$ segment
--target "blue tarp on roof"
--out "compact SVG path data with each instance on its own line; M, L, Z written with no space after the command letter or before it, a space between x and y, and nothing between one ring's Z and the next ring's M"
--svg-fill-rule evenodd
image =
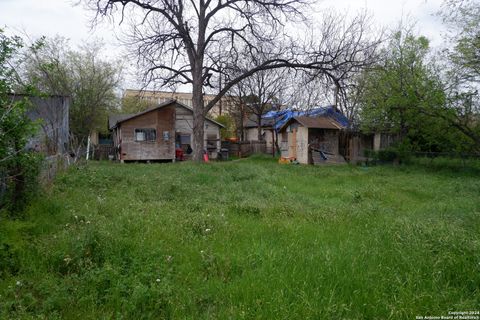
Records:
M262 116L262 119L274 120L274 129L278 131L285 123L294 117L301 116L319 117L324 116L329 117L335 120L344 127L348 127L348 120L343 114L336 110L335 110L334 106L329 106L325 107L319 107L311 108L307 110L298 110L286 109L278 111L272 111L268 112Z

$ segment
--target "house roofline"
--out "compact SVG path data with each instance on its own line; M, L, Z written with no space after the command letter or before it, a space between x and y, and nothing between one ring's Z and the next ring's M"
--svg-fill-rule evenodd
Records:
M181 103L174 99L170 99L153 108L142 111L124 119L118 121L109 129L113 129L116 128L119 124L124 122L135 118L148 113L165 107L176 103L176 104L193 112L193 109L182 103ZM226 127L222 124L214 120L207 117L205 117L205 120L209 121L221 127L221 128L225 128Z
M225 128L225 125L222 124L208 117L205 117L205 120L209 121L223 128ZM175 102L179 105L193 112L193 108L190 107L184 104L177 101L178 100L172 100Z
M296 117L291 118L281 126L278 130L278 132L282 131L283 130L289 125L290 125L292 121L296 121L303 126L307 128L311 128L303 123L302 123L301 119L297 119L302 117ZM326 116L323 116L319 117L313 117L316 118L324 118L329 120L333 126L337 127L337 130L341 130L345 128L344 127L334 119L330 117ZM325 129L333 129L331 128L323 128ZM321 129L323 129L322 128L318 128Z

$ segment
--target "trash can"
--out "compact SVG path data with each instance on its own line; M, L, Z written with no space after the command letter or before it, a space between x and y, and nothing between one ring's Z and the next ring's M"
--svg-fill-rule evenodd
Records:
M221 148L220 153L222 161L223 160L228 160L229 154L229 149L225 148Z

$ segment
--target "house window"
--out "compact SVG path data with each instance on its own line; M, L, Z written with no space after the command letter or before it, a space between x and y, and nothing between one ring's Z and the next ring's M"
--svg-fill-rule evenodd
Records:
M156 139L156 130L152 128L146 128L144 129L135 129L135 141L155 141Z
M189 144L191 144L191 138L190 134L180 134L180 144L184 145Z

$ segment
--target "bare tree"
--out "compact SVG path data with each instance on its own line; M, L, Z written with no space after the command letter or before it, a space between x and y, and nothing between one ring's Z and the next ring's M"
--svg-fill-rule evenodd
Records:
M120 15L120 23L127 21L130 25L130 33L126 40L135 51L139 64L145 71L145 82L163 85L188 84L192 86L194 121L194 160L201 161L204 144L204 120L206 114L234 85L260 71L280 68L315 69L322 73L327 73L353 65L363 64L357 58L362 57L372 50L371 43L366 40L356 27L361 21L353 20L345 34L335 34L337 21L329 20L322 25L320 34L307 33L310 36L297 36L301 41L293 39L293 35L288 36L287 22L302 22L306 20L303 10L307 8L309 0L119 0L82 0L97 12L97 18L104 16L115 18ZM214 81L221 74L225 80L216 97L204 106L203 96L205 90L214 89L218 82ZM236 66L236 61L244 60L245 56L263 57L245 69Z
M383 40L384 30L372 30L371 16L365 11L361 11L352 21L348 22L346 15L334 12L327 12L323 18L325 29L329 31L332 43L341 46L340 43L345 42L353 46L347 51L349 55L346 59L347 62L340 67L329 70L323 70L311 69L296 75L297 83L293 86L292 103L302 108L306 108L327 103L332 105L347 117L351 127L356 123L359 109L359 97L363 87L362 75L364 71L370 68L381 59L379 47ZM363 41L370 44L370 50L358 50L357 45ZM357 63L350 63L347 61L355 61Z
M243 141L245 140L245 131L244 124L248 111L246 106L243 101L245 100L245 96L241 90L234 90L237 89L233 87L232 92L230 108L229 107L228 114L233 118L236 132L236 137Z
M257 137L259 141L263 141L261 118L262 120L262 115L272 109L276 109L281 105L280 96L285 88L286 86L286 69L275 69L271 70L264 70L260 71L238 83L233 87L232 92L238 97L239 103L243 104L247 112L255 116L255 122L257 125Z
M330 105L343 114L349 120L349 127L346 129L352 129L358 122L358 115L360 107L360 98L364 86L363 81L363 73L358 72L361 70L352 70L339 78L329 77L322 75L302 74L298 77L299 81L295 88L292 100L293 104L303 109L307 109L315 106ZM372 60L372 64L376 61Z

